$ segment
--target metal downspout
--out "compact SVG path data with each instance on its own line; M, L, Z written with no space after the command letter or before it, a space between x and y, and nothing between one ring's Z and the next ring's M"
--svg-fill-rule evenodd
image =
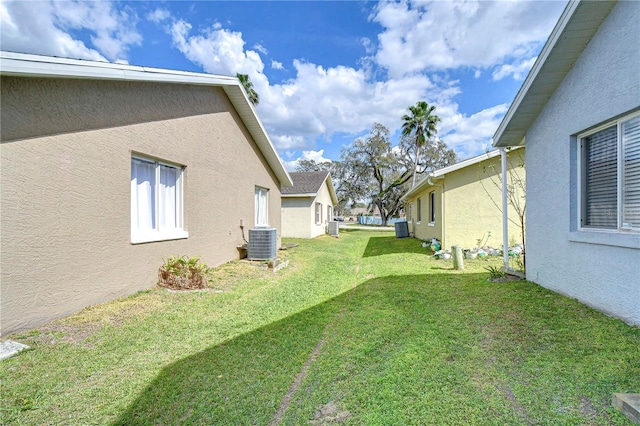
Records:
M503 258L505 271L509 270L509 264L508 243L509 239L508 234L508 219L507 186L507 163L506 148L500 148L501 160L502 186L502 220L503 232Z
M441 222L442 220L441 227L441 249L445 250L444 249L444 244L446 240L445 237L445 204L444 199L445 195L444 186L444 179L442 185L437 185L431 180L431 176L429 174L427 177L427 182L430 186L437 187L441 188Z

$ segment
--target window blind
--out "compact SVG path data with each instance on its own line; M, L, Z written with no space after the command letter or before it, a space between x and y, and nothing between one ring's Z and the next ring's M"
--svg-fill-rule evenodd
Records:
M629 228L640 229L640 115L622 123L622 149L623 153L622 182L622 228Z
M617 147L617 125L608 128L588 136L583 139L585 158L585 188L583 226L617 229L617 162L618 158Z

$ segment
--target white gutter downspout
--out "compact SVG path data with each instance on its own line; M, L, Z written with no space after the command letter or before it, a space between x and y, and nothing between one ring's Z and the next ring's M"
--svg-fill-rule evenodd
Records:
M431 178L431 173L427 177L427 182L430 186L437 187L441 188L441 216L442 220L441 229L441 249L444 250L444 242L446 241L445 236L445 203L444 196L445 198L444 183L444 179L442 185L437 185L433 182Z
M506 148L499 148L501 156L502 189L502 213L503 219L502 223L503 229L503 258L505 271L509 270L508 237L508 218L507 187L507 163Z

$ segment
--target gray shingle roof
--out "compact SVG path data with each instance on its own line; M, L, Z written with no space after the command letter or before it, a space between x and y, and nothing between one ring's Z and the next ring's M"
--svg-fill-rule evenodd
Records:
M282 187L280 192L284 195L301 194L313 194L317 193L329 174L329 171L318 171L316 172L293 172L289 173L293 183L293 187Z

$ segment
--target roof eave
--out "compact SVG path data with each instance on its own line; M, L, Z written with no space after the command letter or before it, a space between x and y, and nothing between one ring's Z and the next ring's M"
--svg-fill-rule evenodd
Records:
M282 198L312 198L317 196L319 194L315 193L289 193L287 194L281 194Z
M162 69L104 62L73 59L0 51L0 74L9 76L80 79L156 82L166 83L217 86L222 88L237 112L264 156L267 162L282 186L289 187L293 185L290 175L284 167L278 154L253 106L249 101L238 79L234 77Z
M496 131L493 138L495 147L521 146L526 143L525 137L526 133L571 68L613 7L617 1L592 1L570 0L549 37L543 48ZM583 8L582 15L578 12Z

